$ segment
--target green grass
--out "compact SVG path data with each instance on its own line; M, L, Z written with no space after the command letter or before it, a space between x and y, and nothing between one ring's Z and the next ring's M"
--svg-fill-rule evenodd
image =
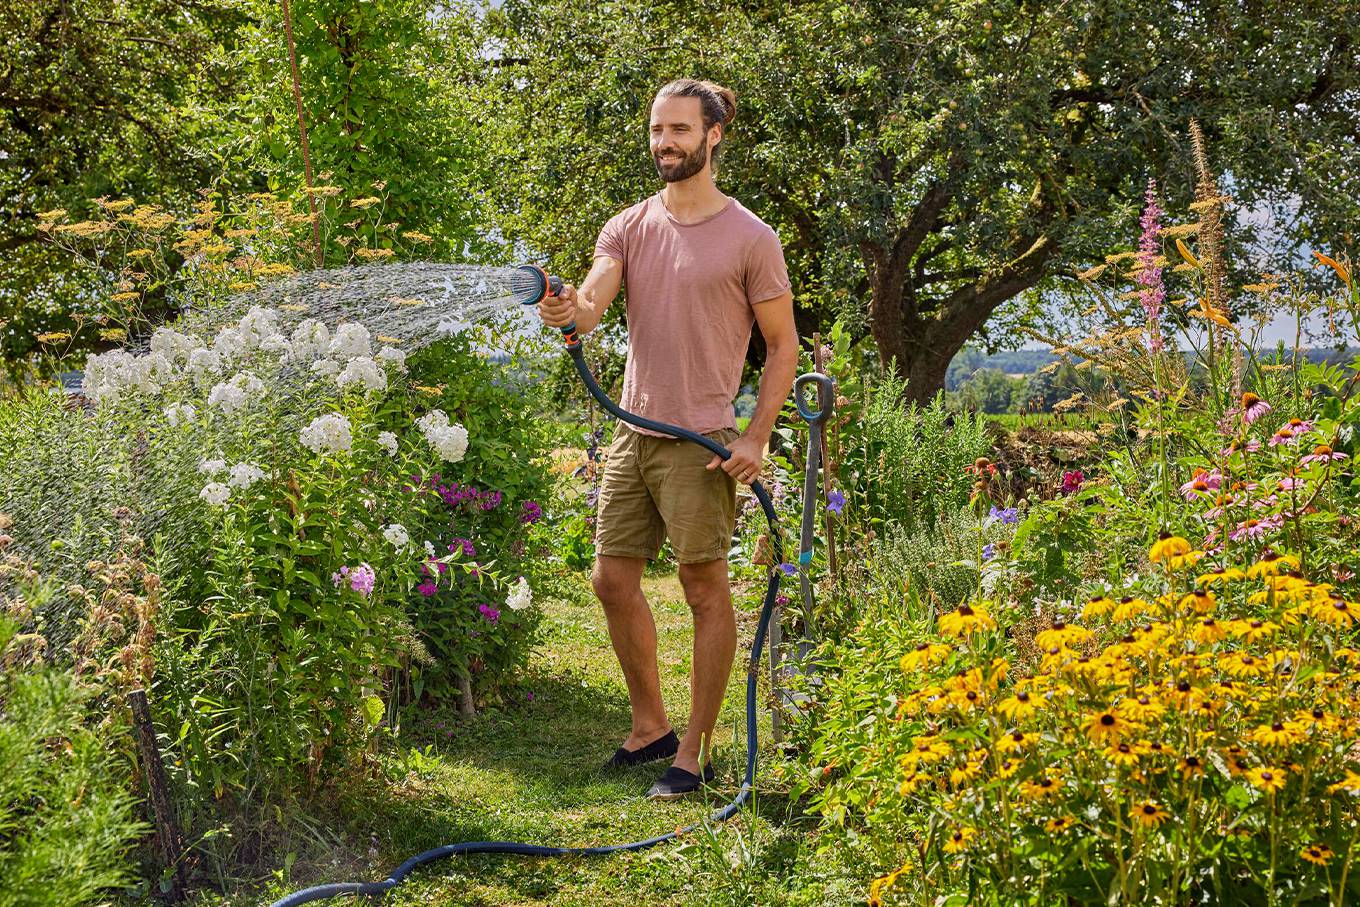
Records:
M545 633L524 678L503 692L503 702L468 721L449 711L423 714L403 728L401 741L380 756L381 773L346 792L312 834L299 836L290 874L231 897L232 905L266 904L287 891L328 882L380 879L408 856L442 844L471 840L506 840L559 845L596 845L641 839L697 821L735 794L745 754L744 707L745 660L754 630L758 590L739 594L740 650L717 734L715 761L719 779L709 797L668 804L649 803L642 795L666 762L610 774L598 768L630 730L627 697L598 604L546 603ZM769 723L765 715L759 729L764 742L755 816L746 813L709 835L698 831L684 842L619 856L541 859L503 856L444 859L419 870L383 903L393 905L567 905L855 903L856 888L848 885L840 899L827 899L841 881L809 879L800 896L789 879L808 873L810 820L791 808L768 771L777 757L768 743ZM663 695L678 730L686 721L692 626L674 573L643 580L657 618Z

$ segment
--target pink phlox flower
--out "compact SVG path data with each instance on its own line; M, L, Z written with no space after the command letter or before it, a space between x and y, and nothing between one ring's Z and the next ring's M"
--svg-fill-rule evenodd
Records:
M424 598L429 598L435 595L437 591L437 585L432 579L417 585L417 590Z
M476 556L476 550L472 540L465 538L455 538L448 546L449 551L456 554L461 552L465 556L470 558Z
M332 580L335 585L339 586L347 582L353 590L365 596L371 594L375 585L376 575L372 567L364 562L356 567L342 566L338 572L333 573Z
M479 609L482 616L490 623L495 624L498 620L500 616L500 611L486 604L480 604Z

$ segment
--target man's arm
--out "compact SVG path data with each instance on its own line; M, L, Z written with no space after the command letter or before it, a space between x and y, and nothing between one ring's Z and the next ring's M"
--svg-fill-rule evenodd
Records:
M549 297L538 304L539 313L545 323L554 327L565 327L575 320L579 334L584 335L598 326L606 310L617 296L622 284L623 274L622 263L608 256L601 255L595 258L591 270L579 289L568 283L557 297Z
M739 481L749 484L758 478L764 459L770 433L796 378L799 341L793 315L792 294L787 292L779 296L754 305L756 320L766 344L766 359L760 382L756 408L745 432L730 447L733 456L724 463L716 455L707 467L711 469L719 466Z

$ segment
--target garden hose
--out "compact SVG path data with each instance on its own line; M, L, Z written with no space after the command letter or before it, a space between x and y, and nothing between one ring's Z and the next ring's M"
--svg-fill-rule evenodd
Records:
M594 847L561 847L502 841L484 841L447 844L410 857L381 881L332 883L304 889L274 902L270 907L290 907L343 895L378 896L397 886L417 867L441 858L477 854L504 854L545 857L584 855L602 856L622 852L641 851L675 839L695 830L699 822L665 834L639 841ZM747 758L743 782L735 798L709 816L711 823L724 822L738 812L751 796L757 760L757 682L761 652L778 594L780 570L771 566L768 585L753 640L747 673L746 692ZM610 400L599 386L586 363L575 323L561 329L568 351L587 390L606 411L628 424L694 442L725 460L731 457L729 449L697 433L625 412ZM523 266L524 280L519 298L524 305L535 305L547 296L559 294L563 283L535 266ZM775 564L783 561L777 517L771 498L759 481L750 485L769 522ZM805 499L804 522L808 522L812 509Z

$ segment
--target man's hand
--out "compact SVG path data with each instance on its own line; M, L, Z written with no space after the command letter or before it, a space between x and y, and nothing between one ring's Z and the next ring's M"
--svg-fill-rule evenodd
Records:
M766 444L757 437L743 435L730 444L731 457L725 461L715 454L706 468L710 470L720 467L739 482L749 485L759 478L766 452Z
M567 327L576 321L577 299L576 288L569 284L564 286L562 290L558 295L545 297L538 305L538 311L542 320L548 325L558 328Z

